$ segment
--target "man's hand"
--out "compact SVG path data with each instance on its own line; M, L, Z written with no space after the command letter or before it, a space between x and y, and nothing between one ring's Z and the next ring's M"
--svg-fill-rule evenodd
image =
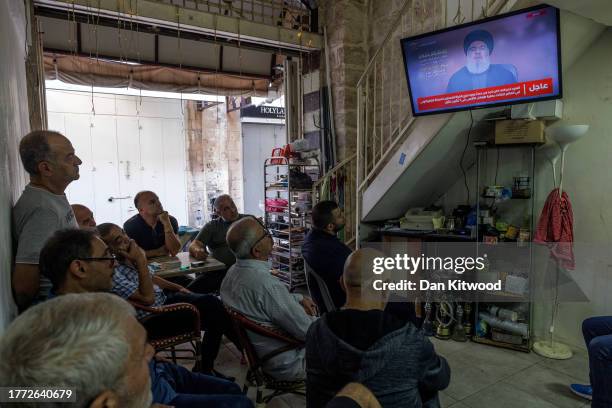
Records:
M194 247L191 252L193 257L197 259L197 260L204 261L207 259L208 254L206 250L202 248Z
M305 311L308 315L315 316L317 316L317 308L315 303L308 297L303 297L302 301L300 301L300 303L303 307Z
M193 292L188 289L184 287L181 287L178 291L178 292L188 294L192 294Z
M165 211L158 215L158 218L161 223L162 223L165 229L170 229L170 231L173 231L171 222L169 214L167 211Z
M208 253L205 248L203 244L199 241L198 240L194 240L190 245L189 247L189 251L190 255L196 259L201 261L205 261L207 259Z
M142 266L147 264L147 258L144 250L141 249L133 239L130 239L129 245L128 245L126 250L119 250L118 252L124 257L133 263L137 266Z

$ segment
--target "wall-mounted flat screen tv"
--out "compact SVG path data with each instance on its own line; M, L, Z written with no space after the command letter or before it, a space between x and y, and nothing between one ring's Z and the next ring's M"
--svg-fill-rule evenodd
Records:
M403 39L401 43L413 114L417 116L478 108L562 98L559 9L543 5L437 31Z

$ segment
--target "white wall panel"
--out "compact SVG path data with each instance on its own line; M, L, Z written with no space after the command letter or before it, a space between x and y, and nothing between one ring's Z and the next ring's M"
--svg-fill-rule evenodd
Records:
M111 222L122 225L124 221L135 214L133 198L138 191L147 189L157 192L165 207L182 224L187 224L185 173L186 165L183 120L180 100L107 94L94 94L93 101L96 115L91 114L92 96L88 93L67 91L47 90L50 127L65 133L74 145L77 154L83 162L80 179L69 186L67 195L70 202L84 204L91 208L98 222ZM109 197L115 198L111 203Z
M26 38L26 26L24 5L24 1L0 1L0 62L0 121L0 242L4 243L0 247L0 335L17 312L12 300L11 282L12 258L11 215L12 205L18 198L26 183L26 176L18 157L18 145L20 138L29 131L29 118L25 71L24 67Z

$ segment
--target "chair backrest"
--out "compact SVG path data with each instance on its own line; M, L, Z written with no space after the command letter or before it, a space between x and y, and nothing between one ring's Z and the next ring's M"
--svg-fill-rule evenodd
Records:
M311 296L316 302L317 297L313 295L311 289L311 285L315 285L318 290L320 294L321 300L324 304L317 304L321 314L337 310L335 304L327 286L325 282L314 270L305 260L304 262L304 267L306 275L306 279Z
M268 360L277 355L290 350L304 347L304 343L279 330L265 326L251 320L242 314L226 305L226 309L232 320L238 334L239 340L244 351L249 365L251 369L258 369ZM248 331L256 333L260 335L285 342L286 346L281 347L260 357L257 353L248 335Z
M149 342L157 350L195 340L199 340L201 336L200 317L198 309L193 305L186 303L179 303L157 307L151 307L129 301L136 308L150 313L139 320L147 332Z

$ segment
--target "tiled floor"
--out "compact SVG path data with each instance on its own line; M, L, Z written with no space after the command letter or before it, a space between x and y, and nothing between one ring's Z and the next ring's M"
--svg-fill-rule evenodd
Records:
M487 407L504 408L568 408L589 407L588 403L570 393L567 385L573 382L588 383L588 366L586 353L577 350L572 359L563 361L549 360L532 353L527 354L469 342L465 343L458 343L451 340L443 341L433 338L432 340L438 353L448 359L452 374L450 386L440 394L442 408L483 408ZM219 371L236 377L238 383L242 386L247 366L240 364L240 358L233 346L227 345L221 349L216 366ZM305 407L303 398L292 396L283 396L272 400L268 407L272 408ZM250 391L249 396L255 396Z

